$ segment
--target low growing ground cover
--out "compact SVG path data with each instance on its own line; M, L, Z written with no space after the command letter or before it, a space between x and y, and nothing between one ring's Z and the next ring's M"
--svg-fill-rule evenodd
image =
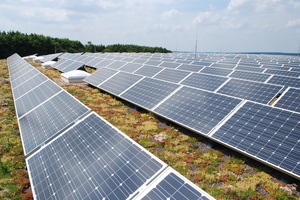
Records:
M8 71L6 60L0 60L0 199L11 199L15 200L22 199L31 199L32 197L31 191L28 189L30 185L28 175L26 169L26 165L19 133L17 119L15 115L15 110L11 90Z
M59 84L71 94L137 142L190 180L213 196L217 199L264 199L268 200L275 199L300 199L298 186L292 182L289 185L279 181L278 178L286 176L272 169L254 161L220 145L214 144L202 137L187 130L166 121L144 110L141 110L126 102L119 100L113 96L90 86L86 84L68 85L63 83L60 78L60 73L53 69L49 69L40 71ZM13 162L16 165L9 165L9 170L4 170L5 174L3 181L1 171L0 194L7 195L2 197L20 199L22 194L28 186L28 175L25 173L20 176L14 174L24 172L25 162L22 156L22 151L17 124L17 121L15 116L6 66L4 65L3 70L1 66L1 80L6 83L1 85L0 102L8 103L7 108L10 112L9 117L3 118L1 112L1 123L0 129L1 133L0 144L2 149L8 152L4 154L1 153L1 163ZM27 186L15 184L20 177L27 180ZM7 118L11 119L6 123L2 123ZM24 193L23 197L26 198L25 194L29 196L30 193ZM3 85L5 85L5 92L2 92ZM15 186L14 190L9 188ZM40 64L34 64L36 67ZM18 150L12 150L16 147ZM6 124L10 124L7 128Z

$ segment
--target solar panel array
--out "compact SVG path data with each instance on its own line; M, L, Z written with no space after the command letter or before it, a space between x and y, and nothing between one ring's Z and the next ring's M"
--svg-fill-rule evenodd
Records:
M204 200L213 198L205 192L172 169L134 141L77 100L46 77L16 54L7 58L11 82L19 124L20 132L25 154L27 156L26 161L34 199L139 199L150 199L154 193L160 195L161 199L169 198L176 199L189 199L189 197L196 197ZM121 79L129 78L123 73L119 75ZM23 85L23 89L17 93L14 91Z
M102 59L112 60L116 57L125 59L133 57L122 67L115 70L113 75L106 77L102 85L103 79L96 80L109 67L104 65L84 81L88 83L142 107L167 119L245 154L290 175L299 179L300 175L299 166L300 160L296 158L300 152L300 147L297 141L300 141L300 135L294 134L299 131L299 107L297 103L300 86L299 77L292 77L291 73L296 69L300 69L300 60L296 57L284 57L268 55L208 54L200 54L196 57L190 54L117 54L101 55ZM116 75L126 72L128 77L136 74L141 75L135 81L131 80L130 85ZM113 91L118 82L121 86L123 82L126 83L117 93ZM269 105L282 95L276 105ZM231 140L237 142L243 136L239 146ZM110 85L110 80L112 87L102 87L106 85ZM290 163L288 168L283 162ZM249 150L243 147L249 145ZM267 154L268 158L260 155ZM276 137L272 136L277 132ZM292 144L290 138L294 140ZM259 145L265 144L265 147Z

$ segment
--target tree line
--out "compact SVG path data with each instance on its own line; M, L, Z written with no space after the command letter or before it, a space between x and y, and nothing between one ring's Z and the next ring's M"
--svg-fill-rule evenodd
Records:
M106 45L95 45L90 42L84 45L79 41L70 40L65 38L55 38L47 36L31 33L33 34L25 34L18 31L9 31L11 32L0 31L0 59L5 59L11 55L17 53L21 56L25 56L34 54L43 55L51 54L61 52L77 53L78 52L136 52L167 53L171 52L171 51L161 47L150 47L134 45L129 45L117 44L105 46Z

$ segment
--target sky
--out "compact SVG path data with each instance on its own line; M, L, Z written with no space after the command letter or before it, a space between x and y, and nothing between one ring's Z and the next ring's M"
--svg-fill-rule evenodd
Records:
M154 46L163 47L173 51L188 51L209 52L275 52L298 53L300 46L300 0L0 0L0 31L18 31L29 34L34 33L52 37L65 38L79 41L86 45L90 41L95 45L126 44L132 44L146 46Z

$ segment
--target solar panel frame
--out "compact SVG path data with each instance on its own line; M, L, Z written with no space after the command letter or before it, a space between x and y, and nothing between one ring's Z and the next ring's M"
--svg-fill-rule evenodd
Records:
M29 112L18 119L20 131L20 134L22 139L24 154L27 155L51 138L58 134L66 128L72 124L81 117L87 114L91 110L84 105L65 91L61 91L48 100L38 106L34 109Z
M142 75L143 76L152 77L164 69L165 68L158 67L147 65L143 65L143 66L135 71L134 70L134 74Z
M279 98L273 105L273 106L289 110L293 111L298 112L300 113L300 103L299 105L300 99L300 89L292 88L288 88L286 92L282 94Z
M198 72L204 68L203 66L192 65L188 64L182 64L176 69L183 70L194 72Z
M300 72L285 71L281 70L271 69L266 69L268 70L264 71L264 73L278 75L290 77L294 77L299 78L300 76Z
M246 80L232 79L231 79L219 89L215 92L223 94L240 98L249 100L265 104L267 104L275 98L280 92L283 88L282 86L267 84L266 83L252 82Z
M264 82L268 80L271 76L271 75L259 73L254 72L240 71L235 70L229 77L234 78L242 79L247 80L260 82Z
M130 63L130 62L126 64L119 69L120 71L124 71L127 72L132 73L144 65L136 63Z
M196 199L201 200L210 200L215 199L201 189L197 187L187 179L180 174L174 170L170 168L168 168L158 179L158 180L153 183L145 190L135 198L133 199L152 200L154 199L157 200L173 199L188 200Z
M27 113L29 111L33 109L40 104L47 100L54 95L63 90L61 88L51 81L47 80L41 84L37 87L32 89L27 92L24 92L22 96L19 98L15 99L15 101L16 113L19 118L23 115Z
M200 73L204 73L209 74L221 76L227 76L233 72L233 70L220 68L214 67L204 67L200 72Z
M300 135L299 137L300 125L299 120L300 114L293 112L276 108L270 106L247 101L231 118L214 133L212 134L212 138L247 155L288 174L299 179L300 171L300 163L298 157L300 150Z
M99 85L111 77L119 71L107 68L101 68L89 76L84 79L84 81L92 85L97 86Z
M181 80L180 84L189 86L193 87L207 90L211 91L215 91L217 89L229 79L225 77L211 75L202 73L192 73L192 74L182 81Z
M99 88L114 94L117 95L121 94L123 92L131 86L133 85L143 78L142 76L134 74L132 74L124 72L120 72L114 75L106 81L105 80L102 84L98 85Z
M32 183L33 195L35 199L103 199L126 199L133 196L163 170L167 165L111 125L103 119L94 113L91 114L79 122L70 129L36 153L26 159L30 179Z
M190 72L178 70L169 69L165 68L167 69L164 69L154 76L153 78L155 78L166 81L176 83L178 83L190 74Z
M144 78L120 95L120 97L125 99L138 105L149 110L159 103L165 98L177 89L180 85L174 83L170 83L165 81L144 77Z
M153 111L158 114L170 120L183 126L193 130L201 134L208 134L231 112L243 101L243 100L235 98L202 90L188 87L184 86L177 91L165 100L157 107Z
M300 88L300 80L299 78L289 77L282 76L276 75L272 76L272 77L267 83L273 84L280 85L288 87L291 87Z

